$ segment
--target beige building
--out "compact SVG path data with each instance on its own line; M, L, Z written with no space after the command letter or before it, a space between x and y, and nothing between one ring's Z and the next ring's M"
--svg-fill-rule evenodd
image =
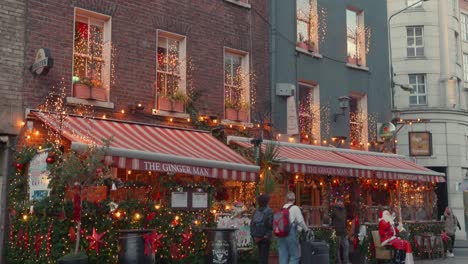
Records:
M403 120L413 120L397 126L401 129L397 134L397 152L412 157L417 163L439 172L446 173L446 184L439 184L437 193L439 200L439 215L443 209L444 203L452 207L462 226L462 232L457 232L457 239L466 239L466 219L465 214L467 206L463 201L463 194L468 188L468 37L466 28L468 17L461 8L466 2L457 0L430 0L426 1L410 0L387 0L391 39L391 50L395 84L412 85L414 90L409 92L394 86L394 117ZM404 8L408 8L403 12L395 14Z

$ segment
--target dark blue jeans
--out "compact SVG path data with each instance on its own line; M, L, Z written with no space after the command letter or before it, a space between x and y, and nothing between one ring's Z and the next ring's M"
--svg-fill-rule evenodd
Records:
M268 264L268 260L271 240L269 239L266 239L262 240L257 244L258 248L258 258L259 264Z

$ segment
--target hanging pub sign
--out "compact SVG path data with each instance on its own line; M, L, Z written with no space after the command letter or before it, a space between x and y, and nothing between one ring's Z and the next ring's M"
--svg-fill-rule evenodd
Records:
M42 151L32 158L29 167L28 171L29 187L29 199L32 201L39 201L47 197L50 191L48 187L49 181L49 176L50 172L47 169L47 164L46 160L48 157L48 151Z
M34 62L30 68L30 71L35 75L46 75L48 72L53 66L53 58L51 57L51 53L49 49L45 48L41 48L37 50Z
M432 154L432 137L430 132L410 132L408 133L409 137L409 152L410 156L431 156Z
M394 124L390 122L387 122L382 124L379 130L379 137L386 140L390 139L395 135L396 129L395 125Z

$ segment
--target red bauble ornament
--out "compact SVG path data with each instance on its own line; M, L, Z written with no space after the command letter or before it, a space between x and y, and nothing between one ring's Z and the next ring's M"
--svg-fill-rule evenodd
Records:
M16 163L15 165L18 171L19 169L19 171L23 170L24 166L24 164L20 163Z
M53 164L55 162L55 158L54 157L50 157L50 156L46 158L46 163L49 164Z

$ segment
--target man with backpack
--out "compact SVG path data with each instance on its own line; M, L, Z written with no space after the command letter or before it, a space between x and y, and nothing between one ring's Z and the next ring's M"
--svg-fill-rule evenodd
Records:
M309 229L305 223L300 208L294 204L295 200L295 192L288 192L286 196L286 201L281 210L274 215L273 226L273 232L278 238L278 242L279 264L298 264L300 259L300 246L298 236L298 231L308 231Z
M259 259L258 263L263 264L268 264L268 258L270 246L270 242L272 235L272 231L273 213L272 209L268 207L270 197L266 194L262 194L257 197L257 202L259 207L256 209L253 215L250 226L251 235L254 241L258 247Z

